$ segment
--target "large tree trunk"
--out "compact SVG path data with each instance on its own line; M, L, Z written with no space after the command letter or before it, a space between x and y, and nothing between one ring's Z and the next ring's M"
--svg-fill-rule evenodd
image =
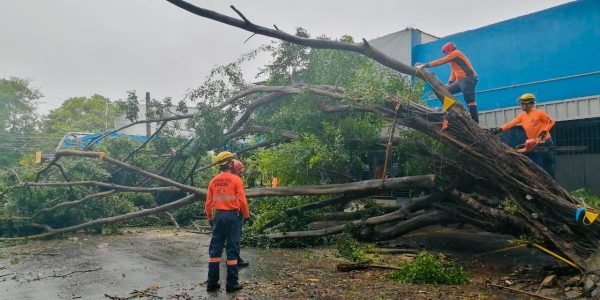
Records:
M364 240L377 240L390 239L427 225L443 222L458 222L469 223L489 231L508 233L517 236L525 234L543 241L546 246L562 254L584 269L586 260L597 249L600 236L599 222L589 226L573 222L573 212L580 203L546 173L526 157L516 152L477 126L465 111L463 106L457 103L444 113L435 112L424 106L403 99L389 98L389 102L400 105L401 117L389 108L373 105L354 104L334 106L315 100L316 107L329 114L343 113L348 111L374 114L419 131L443 143L456 152L457 161L450 164L462 174L456 179L443 173L435 175L452 184L445 191L407 201L392 211L365 219L349 220L352 225L365 225L358 237ZM118 222L168 211L204 199L206 190L165 177L177 158L174 154L156 174L96 152L66 150L57 152L55 159L38 173L38 178L52 166L58 166L65 181L61 183L25 183L14 188L49 186L61 186L90 185L106 189L77 200L66 202L43 209L29 216L6 216L1 219L28 223L45 231L33 236L17 238L37 238L86 228L90 226ZM157 207L119 216L108 217L69 227L56 229L37 222L39 217L62 207L72 206L123 191L152 193L157 191L187 193L182 199ZM356 52L370 57L378 62L399 72L425 80L432 88L439 99L454 98L435 76L425 71L418 71L391 58L366 43L354 44L325 40L303 38L253 24L237 10L240 20L200 8L181 0L166 0L195 14L246 30L308 47ZM248 189L247 197L311 195L333 195L331 199L289 209L286 213L292 215L327 206L342 204L355 199L370 196L383 191L408 188L431 189L434 185L434 175L314 186ZM284 95L304 93L339 99L346 98L343 88L297 84L290 87L256 87L238 93L215 108L221 109L250 94L262 93L250 103L244 103L242 116L225 134L226 139L234 139L253 132L274 132L269 128L258 126L244 126L254 110L260 106L280 100ZM131 172L158 183L164 187L133 187L97 182L69 182L68 176L57 163L61 158L70 156L97 158L124 171ZM323 236L343 232L346 224L318 230L299 232L276 232L264 235L274 239ZM170 121L200 117L195 115L182 115L168 118L136 122L162 122L161 126ZM504 201L513 202L517 208L509 213L497 206ZM207 169L210 165L199 168L197 161L183 182L193 178L194 173ZM280 131L282 140L298 137L292 131ZM449 127L441 129L446 121ZM191 139L182 148L190 146ZM348 214L341 214L347 220Z
M405 105L404 110L411 113L411 118L400 120L401 124L413 128L439 140L457 152L464 163L463 168L479 178L475 185L471 182L461 184L471 188L470 192L476 192L488 199L508 199L516 203L518 212L503 219L518 228L525 227L527 232L544 238L546 245L555 249L583 268L585 258L589 258L597 248L600 235L599 222L587 227L573 221L573 213L579 204L578 200L573 197L545 172L525 156L517 153L480 128L470 118L461 105L456 103L445 114L435 113L428 109L414 104ZM292 35L276 29L270 29L254 24L238 11L232 7L242 19L237 19L195 6L182 0L166 0L171 3L196 15L259 34L296 44L314 48L349 51L363 54L372 58L383 65L405 74L418 77L430 84L437 97L443 102L444 97L455 99L434 75L425 71L418 71L393 59L369 45L366 40L361 44L344 43L335 41L304 38ZM465 195L456 195L463 205L471 208L471 214L476 214L480 220L496 218L498 212L486 205L487 201ZM442 130L443 121L448 121L448 128ZM389 110L388 118L393 117L393 111Z

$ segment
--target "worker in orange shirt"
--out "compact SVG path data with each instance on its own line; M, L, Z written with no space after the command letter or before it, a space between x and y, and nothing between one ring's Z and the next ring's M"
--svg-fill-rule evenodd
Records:
M234 162L232 172L233 174L238 176L238 177L242 178L245 168L244 164L239 160L235 159ZM249 266L249 262L240 257L242 256L238 254L238 258L237 263L238 268L244 267L248 267ZM241 219L240 221L240 238L241 236L244 223ZM240 218L242 217L241 215Z
M454 43L448 41L442 48L442 52L446 56L425 64L418 64L414 66L418 70L425 68L433 67L448 63L450 63L451 70L447 88L452 95L462 91L465 102L469 110L472 119L477 123L479 122L477 104L475 100L475 88L478 82L477 74L468 58L460 51L459 51Z
M525 132L528 140L522 145L526 148L519 152L522 152L545 170L549 174L554 178L555 176L555 163L553 147L553 142L549 133L555 122L548 114L541 110L535 109L534 106L536 99L534 95L530 93L526 93L517 99L521 106L523 112L511 121L492 131L497 132L504 132L514 127L515 125L520 124Z
M214 292L219 290L219 270L221 258L224 246L226 246L227 263L227 274L226 293L234 292L241 289L238 278L238 272L237 259L239 255L240 243L240 224L241 220L240 213L244 219L249 218L250 214L244 191L244 186L240 178L232 173L235 155L227 150L216 154L220 172L209 182L205 205L205 211L208 219L212 224L212 235L209 247L209 262L207 286L207 292Z

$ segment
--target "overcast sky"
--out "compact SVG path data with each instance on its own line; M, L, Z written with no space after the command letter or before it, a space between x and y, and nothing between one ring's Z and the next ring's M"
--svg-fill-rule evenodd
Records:
M41 100L40 111L46 113L71 97L100 94L114 100L125 98L127 90L137 90L139 96L148 91L157 99L170 96L179 101L187 90L199 86L214 66L225 64L269 41L267 37L257 36L244 43L251 33L193 15L163 0L0 0L0 77L7 78L13 76L28 78L46 96ZM359 38L373 39L411 26L439 37L477 28L565 3L570 0L448 0L306 0L300 1L276 0L190 0L196 5L236 17L228 5L234 5L254 23L269 27L275 24L282 30L293 33L296 27L305 27L313 36L326 35L335 39L346 34ZM246 74L253 74L259 64L266 62L265 57L259 62L246 66Z

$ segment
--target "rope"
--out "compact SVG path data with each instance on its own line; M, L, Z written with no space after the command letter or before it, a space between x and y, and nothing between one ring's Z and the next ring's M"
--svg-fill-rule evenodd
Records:
M399 101L396 105L395 115L394 116L394 120L392 124L391 132L388 141L386 149L384 164L382 175L381 188L383 188L386 179L387 167L390 151L391 153L392 141L395 131L395 129L397 121L397 116L399 109L400 111L401 104Z
M443 152L440 152L440 156L439 154L440 160L439 167L435 172L435 174L439 177L441 176L444 160ZM447 119L448 111L446 111L442 120L442 126L441 130L444 130L443 126L447 121ZM427 76L423 76L424 80L432 89L433 91L433 86L428 79ZM426 110L426 119L429 124L429 118L428 113L429 115L429 110ZM438 140L439 143L442 144L442 137L440 133ZM424 73L422 69L416 69L417 73L422 72L420 73ZM443 99L442 101L442 106L443 104ZM435 168L435 164L434 166L434 170Z
M386 149L384 165L382 175L381 188L383 188L386 179L387 167L387 166L392 145L392 140L394 135L397 122L397 116L399 111L401 107L401 103L399 100L396 106L394 117L394 120L392 124L391 132L388 141ZM409 90L408 101L411 99L413 90L413 86L411 85Z

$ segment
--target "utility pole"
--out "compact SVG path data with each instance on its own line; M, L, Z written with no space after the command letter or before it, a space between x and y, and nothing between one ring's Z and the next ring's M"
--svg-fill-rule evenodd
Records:
M149 113L150 109L150 93L148 92L146 92L146 96L145 100L146 106L145 111L146 109L146 120L148 120ZM149 138L151 135L151 125L150 123L146 123L146 136Z
M105 131L108 131L108 118L109 104L110 100L108 99L106 99L105 117Z

